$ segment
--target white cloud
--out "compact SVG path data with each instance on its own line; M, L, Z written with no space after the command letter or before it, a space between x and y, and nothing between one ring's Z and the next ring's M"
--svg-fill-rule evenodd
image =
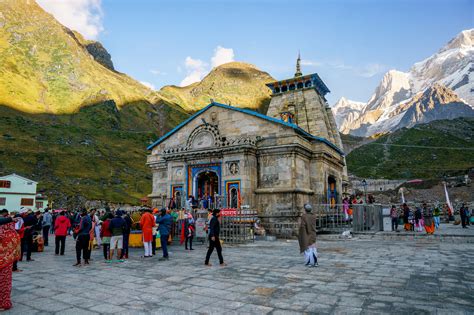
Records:
M153 90L156 90L155 86L151 83L146 81L140 81L141 84Z
M234 61L234 52L232 48L225 48L219 45L214 49L214 53L210 61L211 65L211 69L209 68L209 64L199 59L195 59L189 56L185 60L184 64L186 72L186 77L181 81L180 86L186 86L199 81L203 79L209 72L213 68L222 65L222 64ZM181 73L182 69L179 65L177 68L178 73Z
M380 73L382 73L386 72L389 68L388 66L382 64L374 63L373 64L369 64L359 71L359 75L363 77L369 78L374 76Z
M323 65L323 63L315 61L309 60L301 60L301 65L304 66L314 67L318 67Z
M37 0L37 3L46 11L53 15L60 23L73 30L75 30L82 34L86 38L96 40L101 32L104 30L102 23L103 14L101 4L101 0Z
M225 48L221 46L217 46L215 50L214 49L214 54L212 58L211 59L211 64L213 68L221 65L226 63L234 61L234 52L232 48Z
M182 86L186 86L199 81L209 72L208 68L208 64L199 59L193 59L192 57L188 56L185 60L185 67L187 75L186 76L181 82L180 85Z
M152 69L151 71L150 69L150 73L154 74L155 75L167 75L167 73L156 69Z

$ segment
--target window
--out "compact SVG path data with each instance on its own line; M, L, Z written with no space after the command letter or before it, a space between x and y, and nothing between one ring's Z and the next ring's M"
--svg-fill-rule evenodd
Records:
M297 89L302 89L303 87L303 82L299 82L297 85Z
M33 206L34 202L34 199L28 198L22 198L21 201L21 206Z
M43 208L43 206L44 202L37 201L36 204L36 208L41 209L39 208Z
M0 188L11 188L11 181L4 180L0 180Z
M6 204L6 198L4 197L0 197L0 206L5 206Z

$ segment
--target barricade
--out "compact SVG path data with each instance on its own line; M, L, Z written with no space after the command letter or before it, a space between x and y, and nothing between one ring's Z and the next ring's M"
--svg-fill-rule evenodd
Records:
M228 244L240 244L250 242L255 241L254 224L257 219L257 213L255 210L247 209L239 209L225 208L221 210L221 240Z
M345 230L352 230L353 232L368 231L382 231L382 205L374 204L360 204L352 205L347 209L345 211L343 205L335 205L321 204L313 206L313 212L317 217L317 230L320 232L332 232L339 233Z

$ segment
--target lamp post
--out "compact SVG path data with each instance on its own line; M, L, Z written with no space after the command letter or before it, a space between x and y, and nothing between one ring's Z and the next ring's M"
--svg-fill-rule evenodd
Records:
M362 185L364 189L364 192L365 202L367 205L367 182L364 178L362 181Z

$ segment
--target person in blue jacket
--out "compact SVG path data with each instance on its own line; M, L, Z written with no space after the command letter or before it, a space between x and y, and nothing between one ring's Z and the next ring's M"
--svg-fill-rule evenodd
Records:
M172 218L166 211L164 208L160 210L160 216L157 217L156 222L159 226L158 225L158 230L160 234L161 247L163 252L163 257L158 260L168 260L169 258L167 247L168 238L171 231L171 227L173 219Z

